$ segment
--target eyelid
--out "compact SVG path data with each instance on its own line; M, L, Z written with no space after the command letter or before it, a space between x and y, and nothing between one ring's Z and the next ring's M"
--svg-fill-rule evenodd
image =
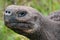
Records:
M27 12L25 11L21 11L23 12L16 12L18 13L18 17L22 17L26 16Z

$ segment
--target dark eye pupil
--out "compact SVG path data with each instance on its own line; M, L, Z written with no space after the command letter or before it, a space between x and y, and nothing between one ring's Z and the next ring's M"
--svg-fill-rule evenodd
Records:
M28 13L26 12L19 12L18 15L18 17L22 17L26 15Z

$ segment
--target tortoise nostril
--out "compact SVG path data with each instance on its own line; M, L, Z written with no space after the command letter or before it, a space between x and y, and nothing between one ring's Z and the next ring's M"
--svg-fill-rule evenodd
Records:
M18 12L18 17L22 17L26 16L27 12L25 11L21 11L23 12Z

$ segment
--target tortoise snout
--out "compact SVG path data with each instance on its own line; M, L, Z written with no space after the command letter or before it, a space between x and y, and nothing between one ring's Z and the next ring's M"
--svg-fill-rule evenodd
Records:
M16 19L17 18L11 18L10 17L9 22L13 23L18 22Z

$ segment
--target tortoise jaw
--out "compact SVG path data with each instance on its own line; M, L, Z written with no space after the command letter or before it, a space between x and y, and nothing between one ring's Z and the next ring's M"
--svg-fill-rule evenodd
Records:
M27 30L32 29L34 28L30 26L34 26L34 24L29 22L7 22L4 24L8 25L6 26L10 28L15 28L23 30Z

